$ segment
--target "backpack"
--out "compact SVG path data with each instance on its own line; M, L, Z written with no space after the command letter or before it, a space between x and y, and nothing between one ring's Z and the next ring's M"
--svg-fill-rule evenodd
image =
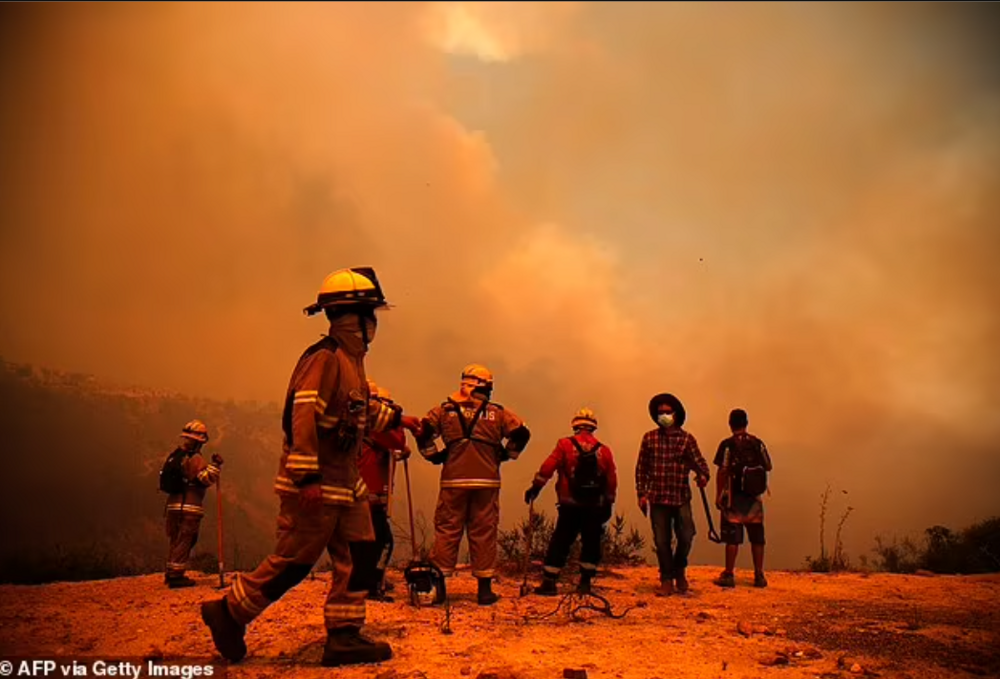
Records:
M184 492L187 487L187 481L184 475L183 464L187 454L184 450L178 448L169 455L164 462L161 468L159 476L159 490L168 494L176 494Z
M767 491L767 472L764 466L764 461L759 440L752 438L751 437L733 437L731 445L732 456L731 461L731 468L735 471L734 480L736 486L740 493L754 497L759 497Z
M578 459L573 475L570 480L570 489L573 499L581 505L597 505L606 493L607 479L600 467L597 453L602 446L600 442L596 443L591 450L586 451L574 436L569 439L578 450Z

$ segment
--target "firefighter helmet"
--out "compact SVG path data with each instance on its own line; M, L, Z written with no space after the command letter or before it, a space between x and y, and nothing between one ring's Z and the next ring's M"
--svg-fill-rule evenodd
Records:
M303 312L310 316L330 307L343 307L362 306L374 309L388 306L373 268L367 267L355 267L335 271L325 278L318 292L316 302L305 308Z
M474 387L482 387L491 388L493 385L493 374L485 367L478 364L470 364L463 369L461 380L462 384L468 384Z
M574 429L581 427L585 427L593 430L597 429L598 424L596 415L592 409L584 407L577 411L572 420L571 425Z
M205 424L199 420L196 419L189 422L185 425L180 436L187 438L203 443L207 442L209 438L208 430Z

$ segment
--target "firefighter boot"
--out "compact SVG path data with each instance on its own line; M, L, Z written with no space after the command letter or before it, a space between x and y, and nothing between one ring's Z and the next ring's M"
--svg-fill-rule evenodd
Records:
M580 578L576 592L581 595L588 595L592 593L592 584L593 572L588 570L581 570L580 574Z
M547 573L543 575L543 579L540 585L534 588L534 593L538 595L547 596L554 596L558 594L557 585L557 577Z
M361 635L359 627L352 626L329 630L321 664L326 667L371 663L379 663L391 659L392 655L391 647L387 643L373 641Z
M478 578L478 584L477 603L481 606L488 606L498 602L499 596L492 591L492 578Z
M169 575L165 576L165 583L170 589L189 587L196 585L195 581L184 574L178 575Z
M203 621L210 629L213 641L217 649L224 658L233 662L238 662L246 655L247 649L244 639L245 627L231 617L225 597L218 600L203 602L201 606L201 616Z

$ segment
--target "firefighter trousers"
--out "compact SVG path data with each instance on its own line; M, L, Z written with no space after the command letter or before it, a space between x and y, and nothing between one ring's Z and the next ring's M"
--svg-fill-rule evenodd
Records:
M435 514L435 540L430 560L447 575L454 571L458 557L459 547L463 534L467 532L472 570L472 574L478 578L493 578L496 561L497 539L499 519L499 488L441 488Z
M166 533L169 541L169 545L165 573L167 578L180 578L186 571L191 551L198 541L200 525L203 517L201 515L175 510L167 510L166 515Z
M603 535L603 527L604 509L599 506L592 507L565 504L558 507L558 517L546 555L543 568L546 575L557 576L565 565L572 546L579 535L581 540L580 567L581 571L588 571L592 574L596 573L601 554L601 542Z
M276 548L252 573L238 574L226 594L230 614L241 624L248 624L309 574L325 549L329 554L332 564L331 583L324 608L324 620L328 630L346 627L358 627L364 624L366 615L365 590L355 591L349 587L352 565L350 542L372 540L374 536L366 498L349 505L326 505L312 514L300 511L297 496L281 495Z
M365 590L374 595L380 590L384 572L391 558L394 545L393 535L387 513L385 504L370 503L370 511L375 537L374 542L353 542L349 545L354 566L351 577L350 590L355 591Z

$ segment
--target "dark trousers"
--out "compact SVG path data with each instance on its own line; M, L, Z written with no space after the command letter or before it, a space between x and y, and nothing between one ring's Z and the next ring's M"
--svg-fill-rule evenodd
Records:
M378 591L383 579L384 572L390 560L394 545L393 536L385 504L369 504L375 540L370 542L351 542L350 550L354 566L349 587L353 592L363 590L373 593Z
M656 552L660 573L661 582L670 581L681 576L688 565L688 558L696 531L690 502L677 506L654 504L649 508ZM671 544L673 536L676 536L676 547L672 551Z
M571 547L579 535L581 540L580 568L582 572L595 573L601 556L601 541L603 534L603 518L604 510L600 507L586 507L571 505L559 505L556 525L547 552L544 563L544 573L556 578L566 563Z

